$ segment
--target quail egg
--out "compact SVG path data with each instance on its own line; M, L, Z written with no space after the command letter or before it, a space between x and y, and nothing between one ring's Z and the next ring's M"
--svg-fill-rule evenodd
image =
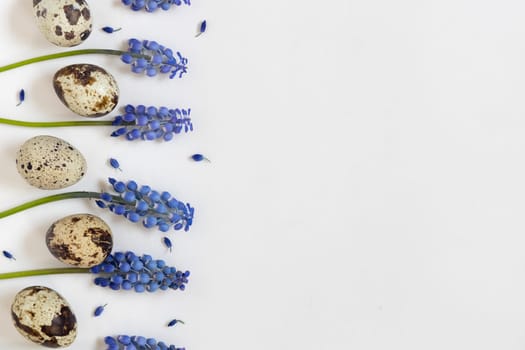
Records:
M66 141L56 137L44 135L40 135L27 140L20 148L17 153L16 162L18 171L23 178L32 186L42 189L61 189L72 185L78 182L85 174L87 167L86 161L83 155L76 148Z
M88 38L92 30L92 19L89 7L85 0L33 0L33 13L39 29L48 41L58 46L65 47L69 47L78 45Z
M111 230L109 226L99 217L89 214L76 214L65 217L54 222L48 230L46 236L46 244L51 254L64 263L80 267L91 267L102 263L112 250L113 242Z
M77 333L77 320L68 302L58 293L54 290L50 288L42 286L30 286L17 293L11 306L11 314L15 328L27 339L35 343L52 348L65 347L71 344L75 340Z
M75 113L87 117L99 117L108 114L116 107L119 97L119 89L116 81L114 77L101 67L90 64L74 64L62 68L55 73L53 80L53 86L56 93L65 106Z

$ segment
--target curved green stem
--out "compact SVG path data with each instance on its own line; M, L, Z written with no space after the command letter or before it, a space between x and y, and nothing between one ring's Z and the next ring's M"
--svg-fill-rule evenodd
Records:
M43 197L6 210L0 212L0 219L17 213L25 210L31 208L44 204L48 203L62 200L66 199L83 198L100 198L100 193L96 192L78 191L73 192L69 192Z
M0 72L2 72L30 64L43 61L66 57L79 55L94 54L104 54L115 55L119 56L126 52L126 51L107 49L81 49L75 50L62 52L40 56L24 60L14 63L3 66L0 67ZM141 57L145 57L143 54Z
M83 273L89 273L91 269L87 268L77 268L72 267L68 268L56 268L40 269L21 271L16 272L0 273L0 280L5 279L18 278L23 277L36 276L56 274L60 274Z
M23 121L4 118L0 118L0 124L4 124L11 125L27 127L44 127L42 128L51 127L60 127L83 126L111 126L113 121L105 120L96 120L74 121L47 122L39 122Z

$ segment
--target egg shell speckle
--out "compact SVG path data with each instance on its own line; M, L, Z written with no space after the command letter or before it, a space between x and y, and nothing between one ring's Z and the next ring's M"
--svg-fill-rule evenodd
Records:
M11 313L13 322L16 329L27 339L35 343L52 348L63 347L72 344L76 337L77 333L77 323L76 318L68 302L58 293L54 290L43 286L30 286L17 293L11 306Z
M92 30L92 19L89 7L85 0L33 0L33 13L38 27L47 40L56 45L63 47L69 47L78 45L88 38Z
M102 263L112 250L113 244L111 229L101 218L90 214L76 214L65 217L54 222L48 230L46 236L46 244L51 254L64 263L80 267L91 267Z
M62 68L55 73L53 80L53 86L56 93L60 100L73 112L82 116L91 117L97 117L105 115L109 113L115 108L118 103L119 95L119 89L116 81L114 77L101 67L90 64L74 64Z
M16 162L18 171L25 180L31 185L41 189L61 189L72 185L78 182L85 174L87 167L86 161L82 154L74 147L66 141L56 137L44 135L40 135L27 140L20 148L17 153Z

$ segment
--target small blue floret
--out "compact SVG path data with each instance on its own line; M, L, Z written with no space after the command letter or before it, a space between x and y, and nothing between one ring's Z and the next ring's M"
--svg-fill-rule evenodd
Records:
M103 312L105 308L108 305L106 304L99 306L94 310L94 316L96 317L100 316Z
M115 158L110 158L109 161L110 166L116 169L122 170L120 169L120 165L118 161L119 160L113 159Z
M104 26L106 27L102 27L102 30L105 32L110 34L118 31L122 29L120 28L116 28L116 29L112 27L108 26Z
M2 253L4 256L5 257L8 259L12 260L16 260L14 256L9 252L5 250L3 250Z
M197 35L195 36L197 37L204 33L206 30L207 24L206 20L203 20L200 25L199 27L199 31Z
M23 101L24 103L25 97L25 91L26 90L22 89L19 91L18 98L19 96L19 101L17 105L18 106L22 104Z
M210 160L201 154L193 154L191 157L191 159L197 162L199 162L205 160L209 162L211 162Z
M163 242L168 249L169 249L171 253L172 251L172 244L171 240L167 237L163 237ZM166 224L167 228L169 228L168 224L167 226Z
M180 6L183 4L190 6L192 1L188 0L182 0L184 1L178 0L122 0L122 5L129 6L131 10L135 11L139 11L143 10L147 12L154 12L159 8L165 11L169 10L173 6Z

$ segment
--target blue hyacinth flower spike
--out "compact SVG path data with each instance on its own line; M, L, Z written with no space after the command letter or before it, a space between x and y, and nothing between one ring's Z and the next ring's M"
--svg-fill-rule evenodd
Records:
M159 107L140 105L134 105L128 104L123 109L123 113L117 116L112 120L85 120L79 121L37 122L0 118L0 124L28 127L44 128L59 127L88 126L111 126L115 129L111 132L110 136L117 137L130 141L140 140L147 141L170 141L174 139L177 134L192 132L194 128L191 116L191 108L170 108L163 106Z
M104 342L107 346L106 350L127 350L131 349L142 350L185 350L185 348L176 347L175 345L169 345L162 341L158 341L153 338L148 338L141 336L117 335L119 336L108 336L104 338Z
M140 40L133 38L128 40L128 47L127 51L110 49L82 49L66 51L32 58L6 65L0 67L0 72L2 72L34 63L60 58L79 55L96 54L115 55L121 57L121 61L131 66L131 71L135 73L152 77L158 74L169 74L170 79L177 77L182 77L187 71L188 59L182 55L179 51L175 51L154 41L148 40Z
M148 254L139 255L127 250L127 252L116 252L109 254L101 264L93 266L89 268L81 267L64 267L40 269L12 272L0 273L0 280L34 276L40 276L56 274L90 274L95 275L94 284L101 287L107 287L113 290L127 290L139 293L172 290L185 291L190 274L189 270L179 270L172 266L168 266L164 260L158 259L154 259ZM103 312L106 305L102 305L95 309L94 315L98 316Z
M190 0L122 0L122 4L129 7L132 11L139 11L143 10L147 12L154 12L158 10L162 10L166 11L170 9L172 6L175 7L183 5L183 4L188 6L192 5Z
M131 180L127 182L119 181L113 178L108 178L112 191L98 192L82 191L66 192L43 197L0 212L0 219L37 206L52 202L69 199L85 198L94 199L97 206L110 211L116 215L124 217L130 222L140 224L146 228L155 228L162 232L166 232L171 229L188 231L193 222L194 214L194 208L189 204L178 200L166 191L157 191L146 185L139 186L135 181Z
M145 254L141 256L128 251L129 252L116 252L108 256L103 263L90 268L90 271L99 276L94 279L95 284L102 287L106 287L116 290L132 290L136 292L141 293L145 291L150 292L154 292L158 290L177 290L184 291L190 275L190 271L182 271L166 265L165 261L160 259L154 259L149 255Z

